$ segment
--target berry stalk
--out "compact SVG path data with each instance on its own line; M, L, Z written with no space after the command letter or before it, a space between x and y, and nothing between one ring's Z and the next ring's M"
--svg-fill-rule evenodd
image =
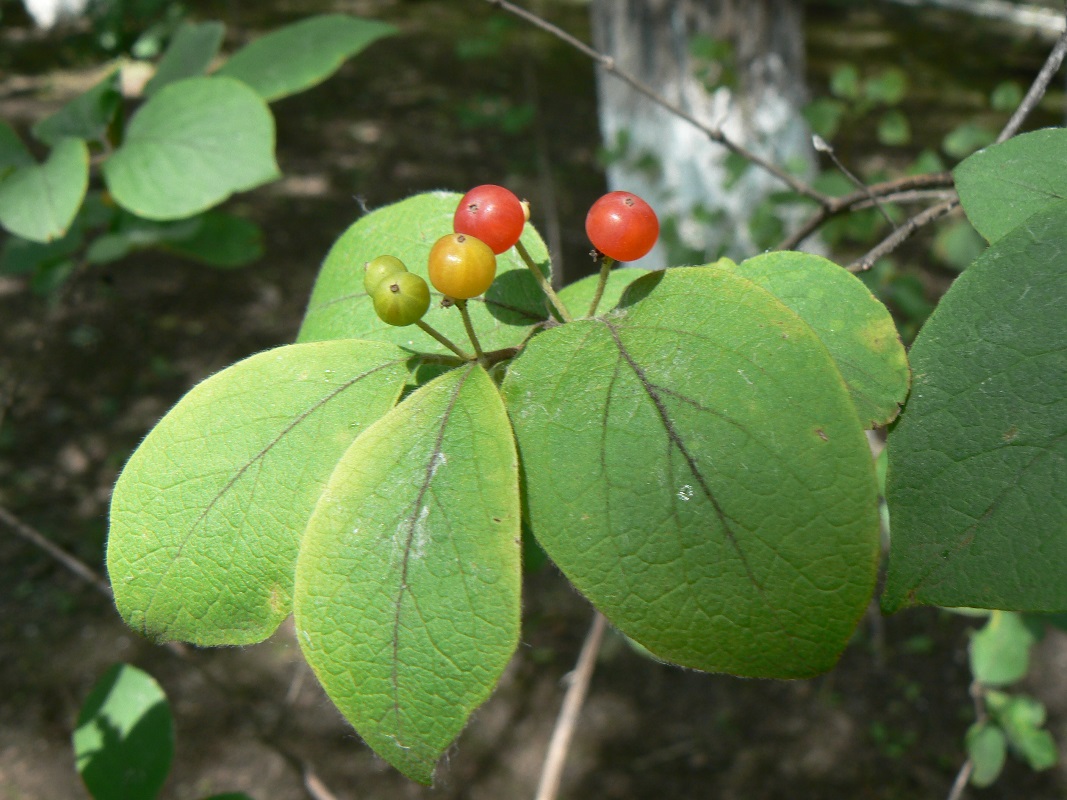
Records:
M571 322L572 318L566 306L555 292L548 280L535 263L520 239L514 245L520 256L534 276L540 287L554 307L562 322Z
M603 257L598 283L587 316L591 317L594 316L598 307L604 292L611 269L614 266L615 260L607 256Z
M449 339L431 326L420 319L414 323L422 330L465 361L473 360L473 357L461 349Z

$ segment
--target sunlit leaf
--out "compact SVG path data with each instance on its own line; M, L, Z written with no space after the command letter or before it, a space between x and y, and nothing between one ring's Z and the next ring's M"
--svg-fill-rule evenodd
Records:
M496 685L518 642L520 602L520 517L516 451L497 387L481 368L472 365L451 371L416 391L358 438L338 464L308 526L297 566L295 610L298 639L307 659L330 696L365 741L382 757L415 780L429 784L437 760Z
M18 167L0 180L0 224L11 233L36 242L49 242L61 237L67 232L76 215L88 189L89 155L85 142L78 139L64 139L55 146L44 163Z

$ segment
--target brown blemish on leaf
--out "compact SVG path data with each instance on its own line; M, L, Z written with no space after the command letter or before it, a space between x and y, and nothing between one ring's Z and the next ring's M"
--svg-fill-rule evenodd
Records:
M828 441L828 437L824 431L820 428L816 428L815 433L824 441Z
M1003 440L1008 443L1012 442L1018 435L1019 431L1016 425L1012 425L1002 436Z

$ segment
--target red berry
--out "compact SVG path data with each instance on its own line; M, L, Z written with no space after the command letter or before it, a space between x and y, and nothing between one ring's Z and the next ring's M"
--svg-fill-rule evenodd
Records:
M454 216L454 232L476 237L488 245L496 255L502 254L516 244L527 220L522 204L514 194L504 187L488 184L473 188L461 199Z
M648 203L636 195L628 192L616 191L607 194L598 199L589 210L586 220L586 232L594 247L603 254L617 261L634 261L647 254L657 241L659 230L658 218Z

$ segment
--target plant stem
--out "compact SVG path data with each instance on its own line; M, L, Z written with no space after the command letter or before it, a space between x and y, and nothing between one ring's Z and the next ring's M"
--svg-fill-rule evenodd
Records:
M604 256L600 269L599 279L589 311L587 316L591 317L594 316L603 295L611 268L613 267L615 261L609 257Z
M570 677L570 682L549 745L536 795L534 800L555 800L558 795L566 758L580 712L585 700L606 624L606 618L596 611L592 624L584 642L574 669Z
M572 318L568 310L556 293L547 279L535 263L521 240L515 243L515 247L520 256L534 276L542 290L550 301L563 322L571 322Z
M462 300L456 299L455 304L460 312L469 338L474 348L478 362L484 366L485 362L485 357L470 318L467 306L467 300Z
M422 330L465 361L471 361L472 357L461 349L445 336L431 326L420 319L415 324Z

